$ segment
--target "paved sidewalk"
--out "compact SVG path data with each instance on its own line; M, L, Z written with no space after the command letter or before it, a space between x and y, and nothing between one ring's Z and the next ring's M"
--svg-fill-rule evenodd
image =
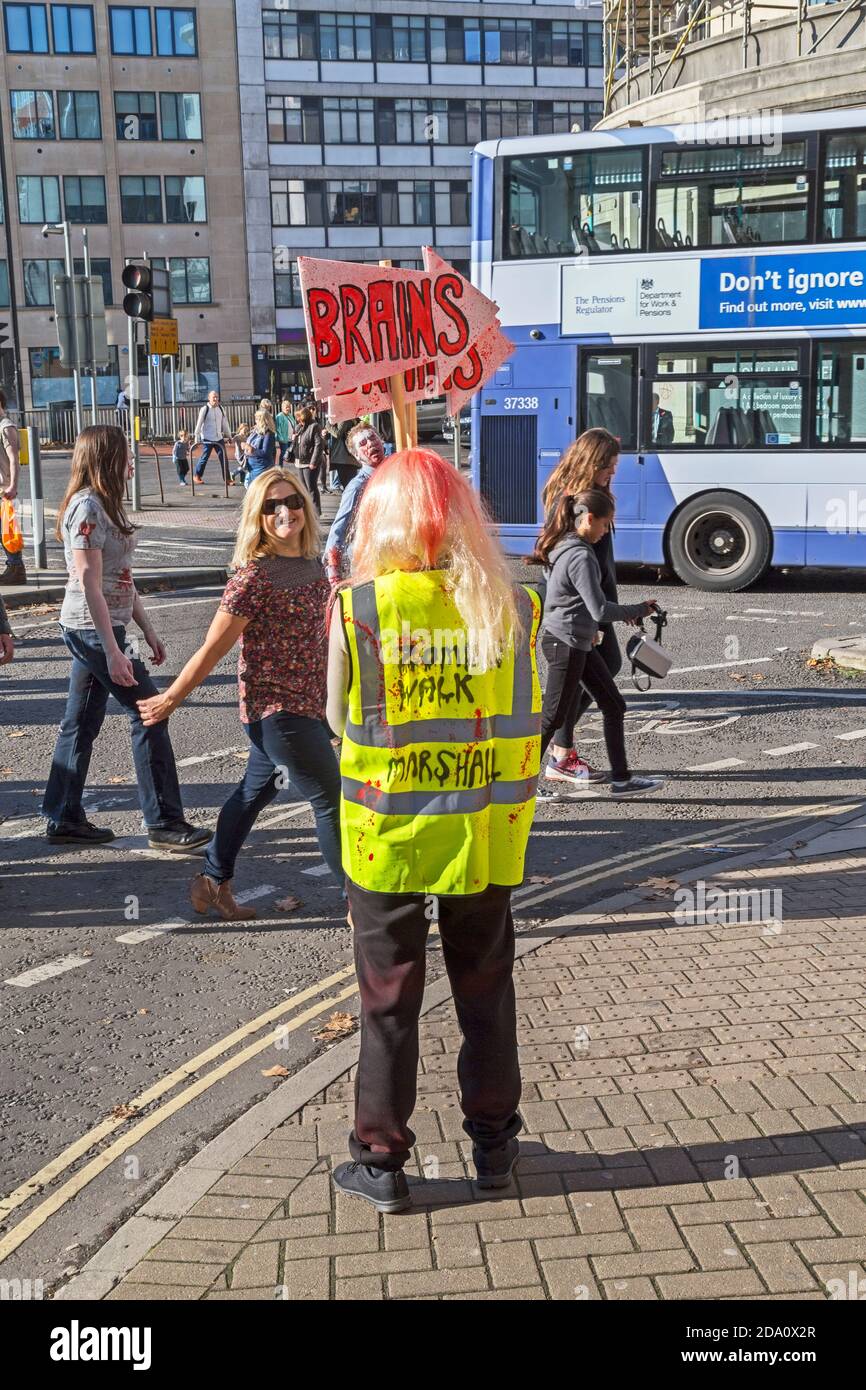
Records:
M516 1180L500 1194L479 1193L471 1181L470 1145L462 1129L454 1074L459 1037L444 987L423 1019L411 1212L382 1218L360 1200L335 1196L328 1173L346 1154L357 1038L316 1060L212 1142L133 1217L57 1298L188 1299L823 1299L863 1278L866 1259L866 828L852 821L750 868L733 866L712 872L712 884L728 890L778 890L782 898L764 898L770 920L697 925L677 919L676 883L658 880L622 911L560 919L540 944L521 936L516 972L526 1128ZM697 871L681 878L698 895Z

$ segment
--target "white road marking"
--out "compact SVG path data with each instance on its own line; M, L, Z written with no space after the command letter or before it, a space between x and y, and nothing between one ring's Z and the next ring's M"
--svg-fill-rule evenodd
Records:
M793 753L818 747L818 745L812 742L802 742L797 744L762 750L765 755L773 757L778 757Z
M235 895L237 901L242 904L270 895L278 891L275 885L266 884L250 889L241 891Z
M136 945L148 940L165 935L180 929L195 926L194 922L184 919L173 919L166 922L128 932L116 937L117 942L123 944ZM240 892L235 895L237 903L242 904L276 893L275 885L265 884Z
M319 877L330 873L330 870L327 864L320 864L301 870L303 875Z
M761 664L772 661L776 658L770 656L760 658L735 660L712 664L691 666L682 668L672 667L669 672L670 675L697 671L720 670L732 667L754 664Z
M266 829L276 825L283 819L299 815L309 809L309 802L304 802L299 804L291 805L282 810L275 813L266 820L258 820L253 828L256 830Z
M69 955L45 963L4 981L5 984L24 988L32 986L54 977L61 975L75 968L88 964L92 958L78 955Z
M179 768L183 768L204 763L244 752L246 750L241 746L234 746L222 749L203 755L192 756L178 761L176 765Z
M214 603L219 601L221 594L215 594L210 597L185 600L180 600L176 602L166 603L162 605L151 605L145 606L145 612L156 612L162 609L173 609L174 607L187 606L204 603Z
M744 765L745 760L736 757L726 758L698 765L693 765L685 768L685 770L698 772L703 771L716 771L740 765Z
M866 729L859 729L841 734L835 735L836 739L844 741L866 738Z

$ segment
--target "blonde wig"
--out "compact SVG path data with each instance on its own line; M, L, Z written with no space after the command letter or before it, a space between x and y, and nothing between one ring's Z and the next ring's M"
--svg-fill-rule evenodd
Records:
M284 484L294 489L303 499L304 523L301 552L303 558L314 558L320 553L320 535L319 524L308 489L293 470L284 468L272 468L259 475L249 486L246 492L237 529L235 548L231 563L233 569L239 569L253 560L277 553L262 524L263 507L271 488L276 484Z
M453 466L436 453L418 448L401 451L380 464L366 485L356 519L352 557L352 586L359 585L396 570L412 572L435 569L445 571L453 600L473 640L479 670L488 669L499 662L515 634L521 630L514 589L503 552L492 533L491 521L470 485Z

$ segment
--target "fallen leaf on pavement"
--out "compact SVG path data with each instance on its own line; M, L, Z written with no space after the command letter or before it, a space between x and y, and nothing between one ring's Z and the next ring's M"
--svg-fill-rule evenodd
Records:
M130 779L123 775L117 775L107 779L108 784L114 785L127 783Z
M13 775L13 768L2 768L0 771L0 775L5 776L9 776Z
M138 1015L149 1015L150 1010L146 1008L140 1008L137 1012Z
M122 1119L128 1118L138 1113L134 1107L124 1103L116 1106L112 1109L110 1113L113 1118Z
M267 1078L282 1077L288 1077L291 1073L287 1068L277 1065L261 1072L262 1076Z
M357 1025L357 1019L349 1013L337 1011L330 1016L321 1030L313 1034L314 1040L328 1042L336 1041L354 1032Z
M274 906L278 909L288 912L293 911L303 906L302 901L293 895L289 895L281 899L276 900Z
M745 680L745 676L742 674L731 673L731 678L735 681L741 682Z
M26 736L26 731L22 730L16 731L11 731L7 734L9 738L18 738Z
M639 886L649 888L658 891L666 891L680 887L679 881L675 878L663 876L653 876L640 882Z
M549 883L553 880L551 875L536 874L529 876L526 880L527 883L532 884L544 884Z

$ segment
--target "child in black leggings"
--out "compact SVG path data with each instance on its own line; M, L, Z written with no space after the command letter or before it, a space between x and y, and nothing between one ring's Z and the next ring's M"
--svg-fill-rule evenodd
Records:
M583 686L596 701L602 714L605 741L611 768L611 794L615 797L633 797L655 790L664 779L633 776L629 771L624 742L625 702L596 646L601 641L600 624L644 618L658 606L654 600L622 606L603 596L599 563L592 547L609 531L615 509L609 494L594 488L573 496L563 495L543 529L533 561L544 564L548 581L540 645L549 669L542 711L541 766L554 731L576 714ZM539 787L539 799L556 799L557 793Z

